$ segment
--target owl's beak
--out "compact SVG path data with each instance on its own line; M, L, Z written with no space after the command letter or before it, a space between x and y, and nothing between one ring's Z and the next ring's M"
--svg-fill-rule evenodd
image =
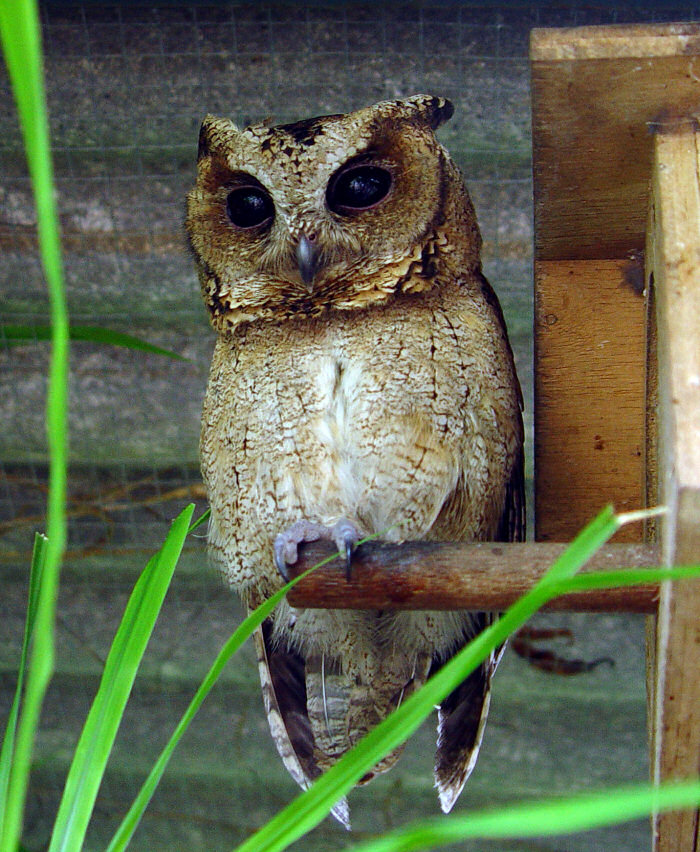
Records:
M303 281L310 291L313 289L313 280L317 270L318 250L317 244L302 233L296 248L296 258L298 267Z

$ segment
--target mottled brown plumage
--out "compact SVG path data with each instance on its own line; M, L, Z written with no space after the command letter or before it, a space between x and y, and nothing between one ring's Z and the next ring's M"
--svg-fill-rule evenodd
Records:
M250 608L267 597L283 583L274 561L294 561L295 542L341 522L334 532L341 546L358 535L377 533L388 539L519 540L523 535L523 445L520 392L498 300L480 271L480 232L460 173L433 133L453 112L448 100L421 95L402 101L384 102L348 115L327 116L280 127L257 125L239 130L230 121L208 117L201 127L197 183L188 196L187 228L207 306L218 335L204 407L201 441L202 468L212 510L209 545L225 577ZM255 637L264 696L273 735L288 771L304 787L420 685L492 617L483 613L293 611L283 603ZM489 680L497 661L492 658L447 698L440 709L435 774L443 810L450 810L476 760L488 703ZM401 749L387 756L363 781L392 766ZM334 814L347 825L347 804L341 801ZM293 526L303 519L321 527Z

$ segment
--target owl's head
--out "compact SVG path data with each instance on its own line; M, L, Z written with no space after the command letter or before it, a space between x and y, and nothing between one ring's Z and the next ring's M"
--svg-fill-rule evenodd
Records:
M414 292L439 286L441 265L467 272L479 263L480 240L472 206L457 169L433 132L453 114L452 103L442 98L420 95L403 100L383 102L349 114L324 116L272 128L262 124L239 129L229 120L207 116L200 130L197 180L187 199L187 231L214 326L223 331L245 321L316 315L330 309L346 310L388 301L395 293Z

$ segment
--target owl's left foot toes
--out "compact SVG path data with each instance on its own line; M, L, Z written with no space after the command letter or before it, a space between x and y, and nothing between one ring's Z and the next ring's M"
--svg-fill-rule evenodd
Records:
M360 537L357 527L348 520L342 518L331 527L305 520L297 521L277 536L273 546L275 566L286 583L291 578L287 566L295 563L298 555L298 545L307 542L312 542L321 539L333 541L337 546L339 554L345 560L346 576L350 580L351 572L352 552Z
M298 544L316 541L323 537L328 537L328 528L316 523L301 519L276 536L273 547L275 565L286 583L290 580L288 565L293 564L297 561L298 553Z

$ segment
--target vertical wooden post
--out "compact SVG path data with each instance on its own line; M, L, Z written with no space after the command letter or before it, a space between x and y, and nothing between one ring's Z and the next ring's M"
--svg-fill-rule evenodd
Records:
M700 563L700 134L695 119L683 119L658 127L655 135L647 279L652 275L656 308L658 371L658 471L659 499L670 508L659 531L666 564ZM652 701L651 762L655 781L696 776L700 773L700 580L663 584L656 632L655 679ZM700 852L697 811L688 810L655 816L654 852Z

